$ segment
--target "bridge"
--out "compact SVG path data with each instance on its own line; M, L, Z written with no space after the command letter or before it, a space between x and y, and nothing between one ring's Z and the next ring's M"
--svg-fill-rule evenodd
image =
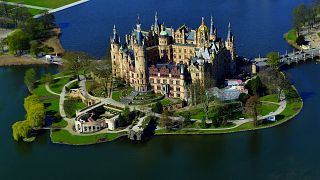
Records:
M314 48L301 51L294 51L291 53L287 53L282 55L278 55L280 56L280 66L287 65L289 65L293 63L297 63L301 61L305 61L309 59L315 59L320 57L320 47L316 48ZM261 65L262 66L266 65L267 58L260 58L260 57L255 59L255 62Z

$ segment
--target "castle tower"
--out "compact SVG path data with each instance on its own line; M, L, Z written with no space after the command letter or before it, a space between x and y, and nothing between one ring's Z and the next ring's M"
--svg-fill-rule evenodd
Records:
M160 59L166 59L170 58L168 56L168 52L167 48L169 44L169 36L166 30L164 30L160 32L159 41L159 53Z
M217 36L217 31L214 25L213 21L213 17L211 15L210 33L209 38L210 41L215 41Z
M111 44L111 48L110 53L111 51L112 68L112 73L114 77L119 76L120 76L120 69L119 69L121 65L120 64L120 55L119 51L120 45L120 41L118 36L117 34L116 27L114 24L113 33L113 37L110 38Z
M160 31L160 23L158 21L158 16L156 11L155 16L154 29L155 33L159 35Z
M229 50L231 54L232 60L235 60L236 56L235 47L234 37L231 30L231 25L229 22L228 31L228 35L226 43L225 41L225 46L227 50Z
M136 42L134 45L135 63L135 80L134 87L136 91L143 92L148 90L148 86L147 67L147 62L145 58L145 54L146 50L144 43L143 36L141 30L140 18L138 17L137 27Z
M205 47L207 44L208 38L209 40L208 35L208 28L205 24L204 19L204 17L202 17L202 22L198 29L197 36L197 41L198 47Z

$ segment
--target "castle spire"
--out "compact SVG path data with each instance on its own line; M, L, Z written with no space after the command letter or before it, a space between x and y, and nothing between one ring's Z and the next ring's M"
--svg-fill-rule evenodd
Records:
M119 38L117 34L116 27L115 23L113 29L113 42L118 44L119 42Z
M202 17L202 25L204 25L205 24L204 19L204 17Z
M157 30L158 30L159 27L158 16L157 12L155 12L155 16L154 29Z
M213 17L211 15L211 20L210 31L210 35L214 35L214 31L215 27L214 29Z
M138 46L142 46L143 44L143 36L141 31L141 27L140 18L138 14L137 27L137 31L136 38Z
M233 37L231 28L231 24L229 21L228 30L228 35L227 40L232 40Z

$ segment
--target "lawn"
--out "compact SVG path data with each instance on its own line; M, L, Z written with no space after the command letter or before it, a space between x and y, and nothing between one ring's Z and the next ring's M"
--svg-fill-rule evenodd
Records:
M46 12L43 10L29 8L27 8L28 12L32 14L32 15L36 15Z
M112 99L116 101L120 101L121 99L121 91L113 91L112 94Z
M57 131L51 131L51 139L53 143L71 144L74 145L84 145L93 144L101 142L111 141L121 136L126 134L126 132L116 133L108 133L95 135L79 136L70 134L67 130L59 130Z
M160 102L163 106L167 106L171 104L172 104L171 100L166 98L166 99L161 100Z
M318 37L320 37L320 32L317 33Z
M297 38L297 35L295 34L297 34L295 29L294 28L290 30L287 34L286 38L287 40L292 42L295 43Z
M262 102L262 104L259 110L259 114L263 116L267 115L271 112L275 112L278 108L280 106L272 103L268 103Z
M59 120L61 121L52 124L51 127L54 128L63 128L67 126L68 124L68 122L64 120Z
M9 2L21 2L28 5L44 7L49 8L56 8L61 7L68 4L79 1L80 0L6 0Z
M86 107L86 103L85 105L80 99L67 99L69 100L65 100L64 105L65 111L68 118L71 118L76 116L76 111L82 109Z
M56 95L52 94L46 90L45 85L43 84L37 84L36 87L32 92L34 94L38 95L39 97L50 96L54 96L59 97Z
M59 94L61 93L64 86L64 85L68 83L71 79L70 77L66 77L62 78L54 80L55 81L51 84L50 85L50 89L54 92L58 93Z
M261 101L266 101L278 103L279 102L278 97L278 95L276 94L270 94L272 95L268 95L261 97L260 98Z

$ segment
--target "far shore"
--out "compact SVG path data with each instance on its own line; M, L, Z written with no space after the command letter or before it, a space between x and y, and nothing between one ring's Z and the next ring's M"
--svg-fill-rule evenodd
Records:
M49 64L49 63L43 60L30 57L23 56L19 57L17 57L13 55L9 55L5 54L7 55L1 55L0 58L0 67L5 66L13 66L30 65L38 65Z

